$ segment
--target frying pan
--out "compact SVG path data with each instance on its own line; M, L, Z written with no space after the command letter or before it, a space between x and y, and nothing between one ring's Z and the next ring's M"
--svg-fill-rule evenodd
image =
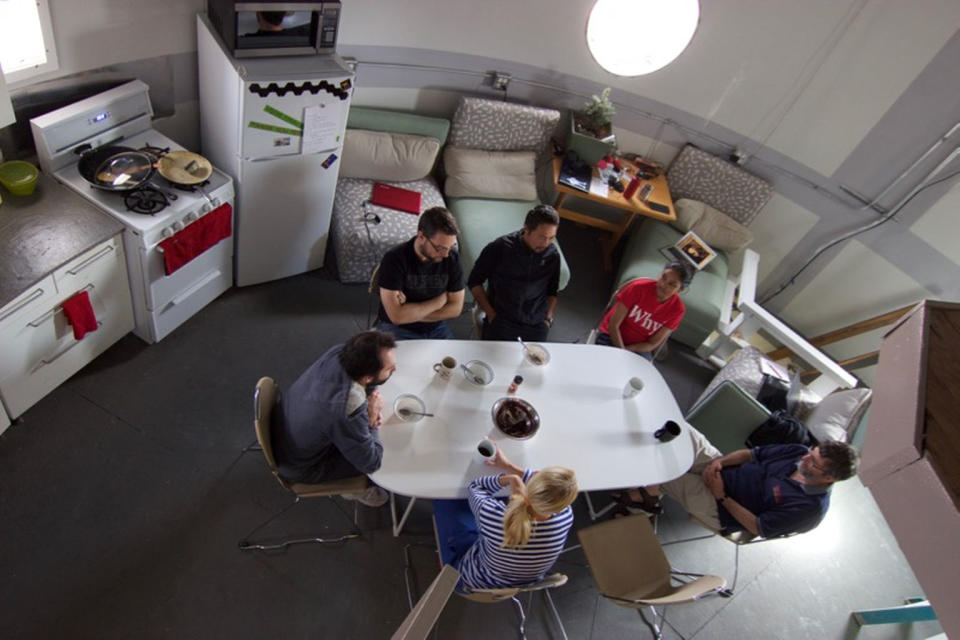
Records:
M129 191L142 186L152 178L155 172L155 160L152 155L126 147L110 145L84 151L78 163L79 174L94 187L110 191Z
M175 150L168 153L160 158L157 164L158 171L162 177L174 183L182 185L192 185L199 184L207 180L212 173L212 167L209 161L202 156L188 151Z

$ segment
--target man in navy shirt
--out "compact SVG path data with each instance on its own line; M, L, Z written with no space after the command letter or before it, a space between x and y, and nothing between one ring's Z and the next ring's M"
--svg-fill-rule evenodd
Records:
M829 505L829 490L834 482L847 479L855 474L859 457L855 449L846 443L827 441L809 449L802 445L772 445L738 450L724 456L698 431L691 428L695 451L695 460L691 471L677 479L664 484L630 491L624 498L632 505L654 512L660 511L659 498L661 491L680 502L690 514L714 530L724 532L744 530L767 538L808 531L817 526L825 515Z
M417 236L392 248L385 254L379 266L378 277L381 302L378 315L378 329L391 333L398 339L453 339L453 334L445 321L460 315L465 297L463 274L456 246L458 231L453 215L444 207L433 207L420 215Z

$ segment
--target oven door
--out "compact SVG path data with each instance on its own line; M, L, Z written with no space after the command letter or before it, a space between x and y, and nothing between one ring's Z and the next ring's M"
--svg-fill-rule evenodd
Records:
M233 235L223 239L170 274L166 274L164 256L158 244L141 250L141 258L144 269L146 305L150 320L149 336L140 335L142 327L138 327L138 335L148 341L158 341L232 286L233 252Z

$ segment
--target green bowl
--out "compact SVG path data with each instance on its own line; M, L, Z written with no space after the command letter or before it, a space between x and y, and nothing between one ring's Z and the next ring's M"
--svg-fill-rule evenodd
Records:
M14 195L23 196L32 194L35 188L38 177L38 168L31 163L23 161L15 160L6 162L0 163L0 183Z

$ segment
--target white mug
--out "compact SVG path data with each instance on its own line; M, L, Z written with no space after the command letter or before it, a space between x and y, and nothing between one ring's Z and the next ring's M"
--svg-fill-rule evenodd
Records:
M435 364L433 366L434 371L443 379L448 379L457 365L456 359L451 356L447 356L442 359L442 361Z
M636 395L642 390L644 385L642 380L638 377L633 377L628 380L623 389L623 398L630 398Z
M481 463L489 460L493 460L496 455L496 446L494 442L488 438L484 438L476 445L476 457Z

